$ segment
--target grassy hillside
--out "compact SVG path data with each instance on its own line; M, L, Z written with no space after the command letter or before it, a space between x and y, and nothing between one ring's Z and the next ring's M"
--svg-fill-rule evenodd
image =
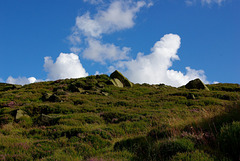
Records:
M30 84L21 87L16 85L0 84L0 160L91 160L95 161L102 160L147 160L235 160L239 160L240 152L240 86L237 84L221 84L207 85L210 91L193 89L189 90L184 87L176 88L160 84L161 85L136 84L131 88L121 88L111 85L110 78L106 75L100 75L77 79L70 79Z

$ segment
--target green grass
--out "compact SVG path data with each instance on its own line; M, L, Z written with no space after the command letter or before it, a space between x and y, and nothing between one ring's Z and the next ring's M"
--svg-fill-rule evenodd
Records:
M237 84L221 84L207 85L210 91L198 90L190 90L183 87L179 88L170 87L162 84L156 85L141 84L136 84L131 88L119 88L110 84L110 78L106 75L102 75L76 79L70 79L36 83L23 86L18 86L0 83L0 160L97 160L197 160L221 160L222 157L226 160L236 160L239 154L239 143L240 99L240 86ZM20 109L24 111L29 115L16 120L14 111Z

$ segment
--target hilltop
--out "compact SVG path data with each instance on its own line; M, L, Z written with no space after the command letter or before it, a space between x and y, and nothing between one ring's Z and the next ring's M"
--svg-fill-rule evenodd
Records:
M0 83L0 160L103 160L197 160L239 160L240 151L240 84L220 84L204 85L202 89L190 89L184 86L177 88L165 85L133 84L117 76L98 75L75 79L69 79L35 83L22 86Z

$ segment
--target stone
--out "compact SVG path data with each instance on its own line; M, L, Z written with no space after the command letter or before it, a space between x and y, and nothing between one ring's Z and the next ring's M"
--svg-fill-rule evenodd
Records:
M119 87L124 87L123 83L118 79L116 78L114 78L110 80L113 84L114 86Z
M194 95L195 94L190 93L187 95L187 99L196 99Z
M42 94L42 98L41 96L42 101L48 101L49 97L50 99L51 94L49 93L45 93L47 92L43 93Z
M43 114L41 114L41 115L38 119L38 124L41 125L54 125L59 121L60 117L58 116L51 116Z
M31 117L28 115L27 114L25 111L18 109L19 110L15 110L13 113L14 115L14 119L17 120L18 120L22 117Z
M115 70L110 76L110 78L114 81L112 81L115 86L118 85L116 86L120 86L122 85L118 82L121 82L123 85L123 87L133 87L133 83L129 81L126 77L122 75L119 71Z
M198 78L197 79L189 81L185 86L187 89L200 89L209 91L208 87Z

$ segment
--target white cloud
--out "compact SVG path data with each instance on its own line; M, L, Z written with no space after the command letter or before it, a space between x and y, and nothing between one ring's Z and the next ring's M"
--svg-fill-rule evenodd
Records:
M6 83L13 84L18 84L23 85L37 82L39 81L34 77L28 77L30 78L22 77L14 78L11 76L10 75L6 81Z
M119 1L113 1L106 10L99 10L98 13L91 18L89 11L85 14L76 18L76 28L75 32L79 32L78 31L82 33L86 36L96 37L100 37L104 33L109 33L133 27L134 25L134 21L133 21L136 16L136 14L142 7L147 5L146 2L142 1L135 2L131 1L123 1L117 0Z
M45 62L44 67L45 69L48 73L48 79L52 80L70 78L76 78L88 76L88 72L87 74L81 63L78 56L76 54L70 53L71 54L60 53L59 57L57 58L55 64L53 61L51 57L46 57L44 58Z
M180 71L176 71L168 69L171 67L174 60L179 60L177 53L178 48L179 50L180 44L180 36L173 34L168 34L162 37L160 41L156 42L153 48L151 49L152 53L148 55L144 55L141 53L138 54L137 58L130 61L123 61L118 63L117 67L123 70L125 75L132 81L135 83L145 83L156 84L163 83L174 86L180 86L185 84L192 79L199 78L206 83L206 76L204 75L204 71L191 69L190 67L186 67L187 72L184 74Z
M126 59L128 58L127 54L129 53L130 49L131 48L123 47L122 49L118 47L113 44L103 44L98 40L92 39L88 39L88 48L85 49L83 53L83 57L89 59L93 60L100 63L104 64L106 60L113 61Z
M207 5L216 4L220 6L221 5L223 5L221 4L227 0L198 0L200 1L202 5ZM197 0L185 0L186 5L191 6L194 4L196 4Z
M209 5L213 3L218 3L216 4L220 5L226 0L201 0L202 4L208 4Z
M96 4L103 3L103 1L101 0L83 0L84 2L88 2L92 4Z
M215 81L214 80L213 84L217 84L221 82Z

